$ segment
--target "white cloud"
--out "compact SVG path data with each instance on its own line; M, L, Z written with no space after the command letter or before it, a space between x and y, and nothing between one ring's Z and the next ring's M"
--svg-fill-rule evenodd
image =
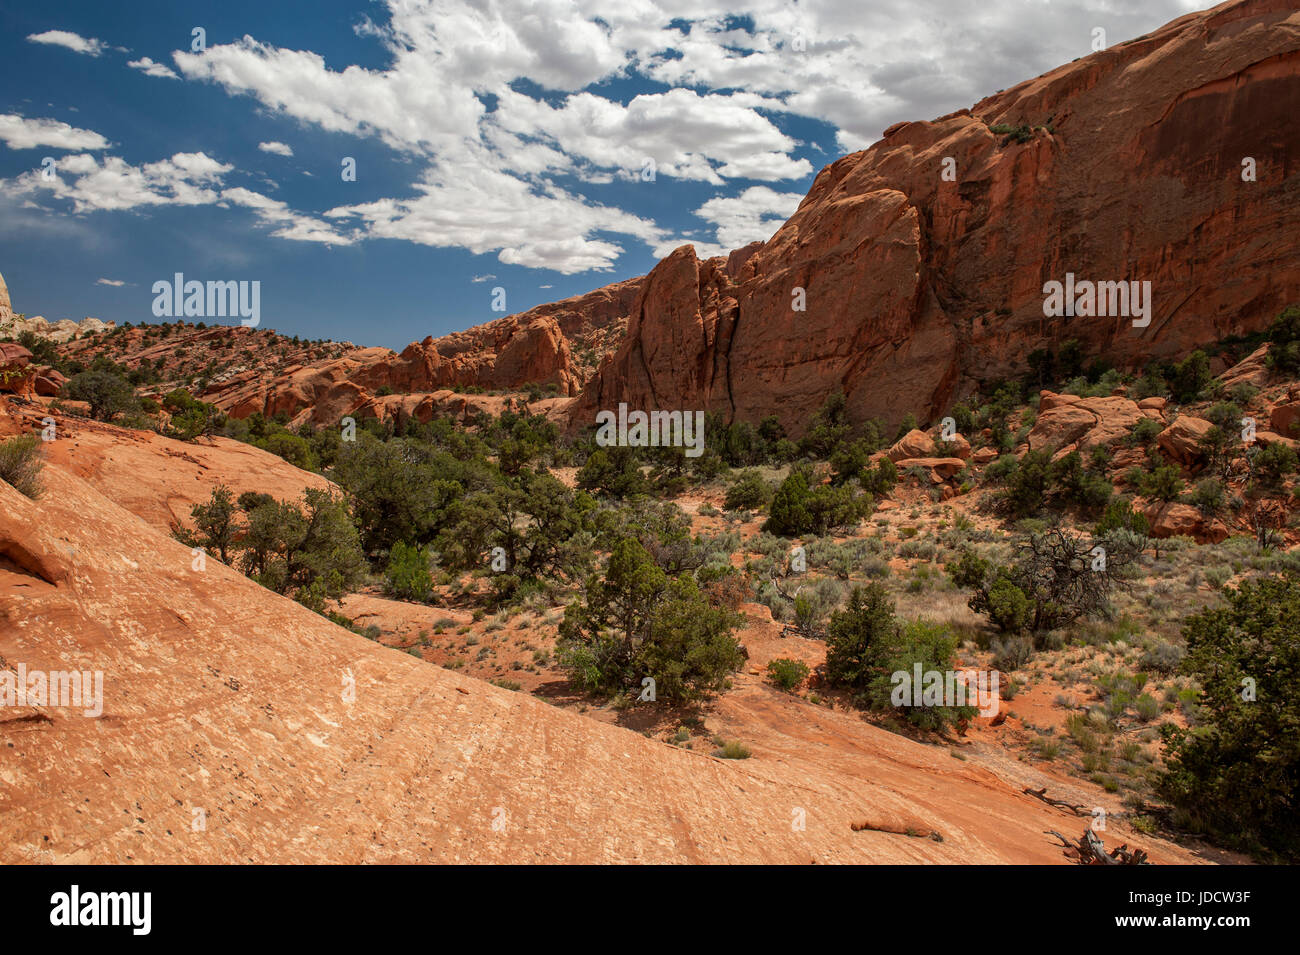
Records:
M411 161L417 177L407 193L337 207L314 218L257 194L193 178L170 184L163 172L103 166L62 187L64 196L84 210L119 197L128 202L199 200L249 209L283 238L324 242L384 238L497 254L500 262L572 272L613 267L628 237L660 253L680 242L651 220L592 200L596 186L636 178L650 159L666 204L674 201L659 177L709 183L719 192L694 213L708 229L696 246L701 255L717 254L769 235L798 202L798 192L753 185L805 179L812 169L793 130L845 150L863 148L899 119L931 119L1090 51L1091 30L1103 25L1112 43L1143 33L1197 6L1198 0L1009 0L1000 4L902 0L687 0L516 0L386 0L386 22L362 20L355 33L381 45L388 58L383 67L332 64L317 52L282 48L249 36L199 52L172 53L177 72L329 133L376 138ZM64 33L61 44L97 53L104 45ZM129 65L159 77L172 71L145 57Z
M129 60L127 66L142 71L148 76L158 78L180 79L178 75L170 68L164 64L157 62L146 56L138 60Z
M805 196L797 193L779 193L765 186L754 186L733 197L716 197L707 201L696 211L696 215L713 225L716 229L718 243L725 249L737 249L755 241L766 241L797 208Z
M276 141L262 142L258 144L258 149L265 152L285 157L293 157L293 152L291 147L286 144Z
M77 128L53 119L31 119L12 114L0 114L0 138L10 149L28 149L42 146L65 150L99 150L107 148L110 144L104 137L94 131Z
M11 182L17 190L36 194L47 193L57 199L70 201L74 212L117 211L149 206L174 205L189 206L215 203L219 195L211 186L219 184L221 176L233 168L201 153L178 153L170 158L134 167L118 157L108 156L101 161L88 154L83 153L66 157L57 164L55 177L47 179L38 171L27 172Z
M59 30L51 30L40 33L28 35L27 40L34 43L60 46L76 52L96 57L102 54L108 47L105 43L97 39L84 37L74 32Z
M241 187L223 190L221 200L250 209L265 224L276 227L271 234L275 237L299 241L317 242L330 245L347 245L352 243L352 237L339 233L330 225L312 217L293 212L287 204Z
M55 177L48 179L39 171L27 172L11 180L0 180L0 193L16 196L53 199L69 203L75 213L122 211L165 206L232 206L247 209L263 224L273 227L272 236L291 240L340 245L350 244L354 237L319 219L293 211L286 203L242 187L223 187L223 177L235 168L201 153L180 153L156 162L134 166L113 155L99 160L86 153L66 157L57 164ZM101 279L101 284L114 284L112 280Z
M632 236L652 245L662 233L653 222L618 209L594 204L552 185L532 185L485 162L450 165L435 161L416 185L417 196L409 198L389 198L333 209L325 213L326 218L358 220L368 237L406 240L427 246L464 248L478 254L496 251L501 263L556 270L565 274L610 269L625 249L596 233L618 233Z
M114 287L121 287L126 284L123 280L119 280L104 278L98 278L95 284L100 285Z

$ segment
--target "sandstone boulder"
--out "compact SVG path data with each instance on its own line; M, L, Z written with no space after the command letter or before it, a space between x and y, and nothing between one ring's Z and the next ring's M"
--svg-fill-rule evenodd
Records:
M1157 443L1161 450L1176 463L1186 466L1198 464L1204 457L1199 445L1213 427L1210 421L1189 415L1181 415L1157 436Z
M1177 536L1191 537L1199 543L1217 543L1229 537L1229 530L1221 521L1205 518L1198 509L1189 505L1174 502L1168 503L1157 502L1148 506L1144 512L1150 524L1151 536L1162 539Z
M0 392L7 392L22 395L29 395L33 393L32 384L35 377L35 370L31 365L33 355L28 349L15 343L0 342Z
M1075 450L1086 451L1095 446L1111 445L1125 437L1136 423L1144 417L1158 413L1153 409L1143 409L1135 402L1122 396L1090 397L1059 395L1045 391L1040 394L1039 414L1028 437L1029 446L1035 450L1055 449L1058 456Z
M934 483L941 483L949 479L961 471L967 463L960 458L918 457L901 460L895 463L899 471L904 471L912 467L918 467L926 469L929 473L930 480Z
M1265 343L1240 362L1224 371L1218 378L1226 390L1238 384L1247 384L1261 388L1268 381L1269 373L1265 360L1270 345Z
M909 432L892 445L886 453L889 458L896 463L905 459L933 456L935 452L935 445L934 438L925 431L917 429Z

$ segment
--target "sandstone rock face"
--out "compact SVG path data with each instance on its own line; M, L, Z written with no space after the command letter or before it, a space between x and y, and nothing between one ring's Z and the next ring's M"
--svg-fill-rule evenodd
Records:
M1206 518L1195 508L1189 505L1177 503L1153 503L1144 512L1150 524L1151 536L1162 539L1177 536L1193 537L1198 543L1217 543L1229 537L1229 529L1220 521Z
M896 463L905 459L933 456L935 452L935 441L927 432L918 429L910 431L896 442L887 452L887 456Z
M1039 414L1028 436L1028 445L1034 450L1055 449L1058 456L1077 450L1083 452L1097 446L1109 446L1127 436L1136 423L1148 416L1161 420L1159 409L1152 406L1145 407L1125 397L1082 397L1045 391L1040 394Z
M14 319L4 333L16 336L24 332L30 332L38 337L58 343L68 342L81 335L113 330L117 326L112 322L104 322L97 318L88 317L78 321L67 319L52 322L41 316L35 316L30 318Z
M1300 394L1291 394L1286 401L1275 406L1270 415L1270 430L1288 438L1300 438Z
M35 372L31 365L32 353L24 347L14 343L0 342L0 392L8 392L24 395L33 394L33 383Z
M1200 443L1214 426L1209 421L1189 415L1180 415L1172 424L1157 436L1157 443L1161 450L1174 461L1182 465L1188 466L1198 464L1204 456L1200 449Z
M1239 384L1248 384L1257 387L1262 387L1268 380L1269 372L1265 360L1270 346L1266 342L1240 362L1226 370L1217 377L1223 383L1225 390Z
M965 461L960 458L919 457L900 460L896 464L899 470L903 471L911 467L920 467L928 470L932 483L942 483L961 471L965 466Z
M679 249L653 269L640 288L623 346L603 364L570 412L575 429L622 400L637 408L711 409L750 421L775 413L790 433L802 433L813 411L836 389L845 390L852 414L899 421L909 412L931 420L976 381L1021 373L1028 351L1076 337L1088 351L1132 369L1232 334L1260 329L1300 295L1300 265L1292 238L1300 232L1300 182L1291 160L1300 150L1300 128L1291 115L1300 95L1300 12L1287 0L1244 0L1180 18L1143 38L1093 54L937 120L899 124L870 148L824 168L796 213L740 266L724 257L700 262L691 246ZM1090 281L1150 281L1153 301L1149 326L1135 328L1129 316L1045 318L1043 285L1070 273ZM999 123L1035 127L1024 144L990 131ZM1257 182L1242 182L1242 156L1257 160ZM945 156L956 160L956 182L941 177Z
M68 378L60 372L52 368L45 367L38 371L34 381L34 390L37 395L45 397L57 397Z
M461 332L410 344L398 355L384 348L357 349L335 359L296 366L270 379L253 371L211 385L203 397L236 418L259 412L269 416L285 411L295 423L334 424L343 416L369 416L394 407L434 407L443 400L432 396L459 387L511 390L532 384L551 387L562 397L575 396L582 384L583 366L574 356L574 345L590 351L621 332L642 279L633 279L564 301L548 304ZM415 401L387 403L388 391Z
M13 317L9 291L2 274L0 274L0 333L7 334L11 334L7 328Z

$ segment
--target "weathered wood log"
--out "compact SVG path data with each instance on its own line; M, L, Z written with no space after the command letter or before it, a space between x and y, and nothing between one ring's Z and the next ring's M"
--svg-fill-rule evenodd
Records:
M1035 790L1025 787L1023 792L1049 804L1056 808L1065 809L1069 810L1078 816L1088 816L1092 814L1082 805L1071 804L1063 800L1055 799L1046 795L1046 788Z

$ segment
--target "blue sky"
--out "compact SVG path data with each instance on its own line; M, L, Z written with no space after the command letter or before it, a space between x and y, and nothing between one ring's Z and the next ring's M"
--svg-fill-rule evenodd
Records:
M1090 51L1097 26L1111 45L1141 35L1197 6L1185 0L1007 0L1001 3L833 0L712 3L707 0L437 0L179 3L49 0L0 8L0 266L19 312L51 318L151 321L152 284L182 271L188 279L261 281L262 323L287 334L393 347L492 320L492 289L504 288L509 313L640 274L685 241L709 256L770 235L795 207L821 166L870 142L897 120L933 118ZM344 157L355 159L356 182L340 176ZM202 49L194 49L194 27L205 30Z

